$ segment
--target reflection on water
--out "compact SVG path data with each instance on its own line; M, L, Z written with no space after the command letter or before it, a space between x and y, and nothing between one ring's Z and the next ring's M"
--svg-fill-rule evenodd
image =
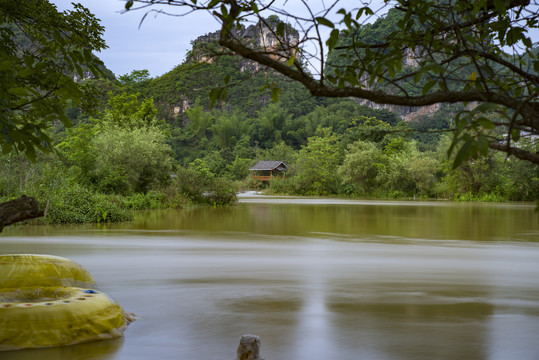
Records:
M13 351L0 352L0 358L4 359L17 360L39 359L50 360L65 360L72 359L87 360L96 359L105 360L114 359L116 353L121 347L123 342L123 338L118 338L114 339L90 343L85 343L76 345L59 347L42 349L32 349Z
M190 211L163 211L141 212L134 223L88 226L32 227L6 228L0 237L0 252L5 253L43 253L71 257L91 272L103 291L116 298L126 310L138 313L139 319L129 327L122 341L95 343L63 348L0 353L2 359L192 359L233 359L241 334L254 333L262 338L262 356L267 360L360 359L539 359L539 222L533 206L505 204L460 204L420 202L357 202L342 200L269 199L257 197L250 199L233 208L203 208Z

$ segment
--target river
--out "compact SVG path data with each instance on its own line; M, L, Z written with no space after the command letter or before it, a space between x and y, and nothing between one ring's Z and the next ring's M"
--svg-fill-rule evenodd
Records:
M127 311L136 313L138 318L120 339L49 349L0 352L1 360L53 359L138 360L233 360L241 334L255 334L261 337L261 356L267 360L305 360L358 359L362 360L479 359L538 360L539 356L539 217L532 204L498 204L431 202L364 201L253 196L241 198L239 205L229 208L202 208L186 211L168 210L139 212L132 223L87 225L7 227L0 236L0 252L49 254L72 258L92 273L100 289L116 299Z

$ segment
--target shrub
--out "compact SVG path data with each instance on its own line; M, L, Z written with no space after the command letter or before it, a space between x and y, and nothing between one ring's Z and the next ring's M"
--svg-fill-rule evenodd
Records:
M207 203L214 206L219 205L227 205L234 204L237 200L236 194L237 192L234 182L223 178L219 178L214 180L210 187L209 192L205 193L205 199Z
M46 215L42 221L49 223L77 223L108 222L129 221L133 219L133 214L122 202L119 197L95 193L90 190L77 185L71 187L55 193L48 199L41 199L40 203L47 204L47 211Z

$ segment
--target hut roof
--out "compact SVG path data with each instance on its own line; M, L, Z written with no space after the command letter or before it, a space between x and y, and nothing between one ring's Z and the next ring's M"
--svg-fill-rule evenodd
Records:
M286 171L287 169L286 165L281 161L259 161L258 163L249 169L250 170L252 171L257 170L271 170Z

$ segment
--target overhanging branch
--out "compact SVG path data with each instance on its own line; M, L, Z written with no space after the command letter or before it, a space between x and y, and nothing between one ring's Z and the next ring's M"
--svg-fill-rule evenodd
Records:
M531 152L515 147L508 147L506 144L495 142L490 143L490 148L495 150L504 152L508 154L508 155L512 155L520 159L529 161L536 164L539 164L539 153L535 152L535 153Z
M4 227L15 223L36 218L41 217L45 214L39 210L38 203L33 197L22 196L21 198L16 199L0 204L0 231L1 233Z
M306 73L290 67L283 62L272 59L265 53L247 47L239 41L228 36L222 30L219 44L229 49L239 55L263 65L267 66L284 75L303 84L313 96L328 97L354 97L368 100L376 103L403 106L411 106L415 107L432 105L438 103L481 102L487 102L501 105L513 109L519 109L522 116L530 126L534 126L539 118L539 104L533 103L525 103L513 97L491 92L484 92L475 90L467 91L441 91L421 96L406 96L394 95L379 91L356 87L338 87L328 86L321 82L316 80Z

